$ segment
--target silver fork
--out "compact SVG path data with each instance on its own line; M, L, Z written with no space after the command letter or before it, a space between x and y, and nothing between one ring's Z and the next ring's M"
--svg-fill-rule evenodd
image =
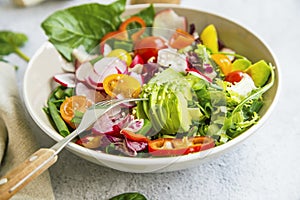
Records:
M26 160L18 166L9 172L4 176L0 180L0 200L4 199L8 199L25 186L32 180L43 172L51 166L56 162L58 153L71 141L78 135L84 131L88 128L101 116L113 108L121 104L136 101L147 100L144 98L132 98L130 99L114 99L97 103L92 106L85 112L81 121L78 127L70 134L66 137L61 140L50 148L42 148L34 153Z

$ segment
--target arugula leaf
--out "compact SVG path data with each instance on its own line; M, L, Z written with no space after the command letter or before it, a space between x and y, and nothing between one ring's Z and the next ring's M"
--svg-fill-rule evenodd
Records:
M58 11L49 16L46 20L43 21L41 25L46 34L49 38L49 40L64 57L69 61L71 61L72 57L71 55L74 48L78 48L81 44L84 46L86 51L90 52L98 45L100 40L103 36L109 32L116 30L122 22L121 15L125 11L126 0L119 0L111 4L107 5L94 3L77 6Z
M250 95L242 101L237 105L226 119L225 118L224 124L221 130L218 134L219 135L223 133L226 133L229 137L230 138L234 138L254 124L260 119L260 115L259 117L258 112L259 111L263 104L262 99L261 99L263 94L267 91L274 85L275 79L275 73L272 65L270 63L269 65L271 72L271 77L269 83L264 86L264 87L257 89L254 93Z
M21 47L26 43L28 39L26 35L22 33L17 33L10 31L0 31L0 56L1 56L0 58L3 59L2 56L8 55L14 53L15 53L23 59L28 62L29 60L29 58L18 48Z

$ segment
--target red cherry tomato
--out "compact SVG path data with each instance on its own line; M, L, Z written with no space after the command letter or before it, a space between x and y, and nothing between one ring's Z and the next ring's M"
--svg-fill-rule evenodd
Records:
M147 62L150 58L155 57L155 62L158 54L158 51L161 49L167 48L167 45L164 43L167 42L160 37L152 36L149 37L146 37L136 42L134 49L135 49L135 54L140 55L143 59L146 64Z
M225 77L225 81L230 82L233 84L236 83L240 82L244 76L244 73L241 71L232 71L234 72L231 72Z

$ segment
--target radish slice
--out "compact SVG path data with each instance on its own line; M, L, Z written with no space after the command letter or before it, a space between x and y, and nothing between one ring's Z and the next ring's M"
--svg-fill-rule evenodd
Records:
M93 67L91 63L90 62L86 62L82 64L77 68L77 69L75 73L76 75L76 79L80 81L85 81L88 76L92 73L93 73Z
M95 102L95 89L92 89L88 87L83 83L80 82L76 84L75 93L77 94L75 95L84 96L93 102Z
M88 78L91 84L98 87L102 87L103 85L103 81L104 79L96 73L94 71L90 71L92 72L88 75L87 79Z
M111 46L105 43L102 47L102 52L103 56L105 56L109 54L112 50L112 48L110 47Z
M85 96L91 101L94 103L102 101L107 100L110 98L106 93L95 89L90 87L91 86L87 85L84 83L79 82L79 83L76 84L76 90L75 88L76 95L80 95Z
M96 90L100 90L99 91L103 90L103 85L96 83L95 82L95 81L90 78L92 77L89 77L85 80L88 85L92 88Z
M85 79L90 86L98 90L102 90L103 88L103 82L106 77L112 74L128 73L127 72L127 66L124 62L117 58L111 57L105 57L100 60L94 64L93 69Z
M102 80L107 76L111 74L125 73L127 70L127 66L125 62L121 60L116 57L105 57L103 58L94 64L94 70L102 79Z
M155 36L159 36L163 37L167 39L174 33L176 29L181 29L185 31L187 31L187 20L185 17L177 15L173 9L166 9L157 13L154 19L153 26L153 35ZM166 29L169 29L169 31L166 31Z
M86 52L83 46L79 46L79 48L74 49L72 52L72 54L78 62L83 63L91 60L99 56L97 55L91 55Z
M65 73L61 74L58 74L54 75L53 79L58 83L65 87L67 87L74 88L76 84L75 83L75 77L74 73Z
M72 73L70 72L74 73L75 71L75 67L72 63L68 62L63 62L61 66L62 66L62 68L65 72Z

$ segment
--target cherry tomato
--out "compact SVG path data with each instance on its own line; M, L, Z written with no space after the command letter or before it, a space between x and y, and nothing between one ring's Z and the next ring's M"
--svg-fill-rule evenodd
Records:
M76 141L76 144L78 144L87 148L88 148L92 149L97 148L101 146L103 137L106 137L103 135L99 135L89 134L91 135L87 135L83 137L82 137Z
M67 97L61 105L60 108L60 112L62 117L65 122L69 124L72 128L76 128L76 125L73 123L71 121L75 115L75 111L78 111L84 113L88 107L90 107L92 104L93 103L84 96L73 96L69 98Z
M132 61L132 57L131 56L126 50L120 49L115 49L111 51L107 56L108 57L118 57L119 59L124 61L124 63L125 61L127 66L129 66L130 65Z
M240 82L244 76L244 73L241 71L234 71L230 73L225 77L225 81L232 83L232 84Z
M167 48L167 46L165 43L165 39L164 41L161 37L153 36L149 36L151 37L146 37L136 42L134 49L135 49L135 54L136 54L140 55L143 59L146 64L150 58L154 57L156 61L158 53L158 51L161 49Z
M138 80L130 76L123 74L113 74L106 77L103 82L103 87L105 91L109 96L114 97L120 95L126 98L137 97L138 97L139 94L141 89L141 85Z

